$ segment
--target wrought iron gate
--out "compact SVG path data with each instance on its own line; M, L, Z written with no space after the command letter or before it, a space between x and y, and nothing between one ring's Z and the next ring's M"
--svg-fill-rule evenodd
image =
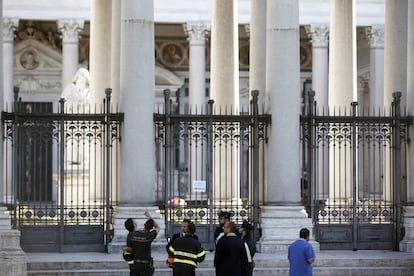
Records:
M303 134L303 142L307 145L304 154L306 162L304 173L304 188L303 199L313 220L315 229L316 239L320 244L321 249L374 249L397 250L403 235L402 205L406 202L404 195L406 195L406 144L408 140L408 128L412 123L412 117L402 117L400 113L400 92L393 93L394 98L390 115L380 114L373 116L364 111L358 111L356 103L352 103L351 111L333 115L317 114L313 90L309 94L309 103L302 118Z
M239 115L219 114L213 114L213 100L209 101L208 107L205 112L199 109L197 114L190 114L180 110L171 102L168 89L165 93L165 102L164 109L157 112L154 116L157 157L158 185L157 197L161 210L164 215L166 228L166 238L171 237L173 233L178 232L183 218L190 219L197 224L197 234L205 249L214 249L214 229L217 223L217 215L219 211L230 211L233 221L240 223L245 219L254 224L254 235L258 238L260 229L259 202L263 202L259 195L263 193L264 148L267 137L267 126L270 122L270 115L258 115L257 100L258 92L253 92L251 107Z
M91 113L89 105L66 105L61 99L58 113L53 113L53 103L27 102L18 101L18 89L15 89L14 112L2 112L2 119L4 131L5 173L5 190L3 202L7 204L13 227L21 230L21 247L28 252L105 251L112 237L112 206L116 204L118 171L118 149L120 138L120 129L123 118L123 113L110 113L110 99L111 89L107 90L103 113Z

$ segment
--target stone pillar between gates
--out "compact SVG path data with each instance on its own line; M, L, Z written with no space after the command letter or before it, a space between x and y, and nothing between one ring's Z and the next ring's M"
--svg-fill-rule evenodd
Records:
M299 0L267 0L267 6L266 69L266 96L269 100L269 111L272 115L272 124L269 133L268 151L272 154L268 155L268 166L266 200L266 204L261 207L262 237L258 247L263 252L286 251L290 243L297 239L301 228L306 227L312 231L311 220L307 218L300 202L300 181L301 176L299 119L301 102L300 95L301 88L300 81L299 38Z
M4 205L4 187L5 183L4 174L4 151L3 147L0 147L0 271L11 275L16 275L27 276L27 261L25 252L20 248L20 231L11 229L10 217L6 212L7 208ZM0 57L0 62L3 66L0 69L0 86L4 85L4 80L5 76L11 77L7 74L3 75L8 69L12 71L7 73L13 73L13 43L14 31L17 26L17 20L2 19L3 9L3 1L0 0L0 19L4 22L0 27L0 32L4 33L0 40L0 52L4 53ZM2 110L4 110L7 94L4 86L3 87L4 91L0 95L0 106ZM7 81L11 83L10 94L13 95L13 77ZM5 56L4 47L4 43L6 39L10 39L6 43L12 44L6 46L7 51ZM5 63L4 57L12 59ZM10 26L16 26L14 27L10 28ZM8 103L11 104L13 100Z
M405 195L407 199L407 205L404 211L404 221L405 235L402 242L400 242L400 250L407 252L414 252L414 146L412 142L408 145L407 172L408 170L407 186L407 194ZM414 1L408 1L408 21L407 58L407 115L414 116ZM414 141L414 127L411 125L410 134L411 141Z
M214 112L218 114L239 114L239 74L238 41L238 10L237 0L213 0L213 10L211 30L211 63L210 70L211 81L210 85L211 89L211 98L215 101L214 106ZM239 154L237 149L229 145L225 149L223 142L221 147L214 147L213 160L214 165L213 172L213 181L214 189L213 200L223 205L229 204L233 201L239 202Z
M145 221L144 211L148 210L162 229L155 243L164 245L164 224L160 219L158 209L155 205L156 184L155 165L155 145L154 141L153 116L155 105L155 77L154 42L154 5L152 1L123 0L121 10L120 77L120 109L124 112L125 116L122 133L120 168L119 205L115 211L114 239L112 243L113 252L119 252L118 248L125 245L127 233L124 227L124 220L129 217L134 218L138 228L142 228Z

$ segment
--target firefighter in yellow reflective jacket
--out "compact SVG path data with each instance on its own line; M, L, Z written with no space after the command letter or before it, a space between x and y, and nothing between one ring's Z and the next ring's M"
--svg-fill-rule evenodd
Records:
M202 247L199 241L193 238L195 231L195 225L191 221L188 225L188 230L187 234L183 237L177 239L169 246L167 250L169 255L174 257L173 276L191 276L195 275L195 270L197 266L197 263L201 263L205 258L205 252Z

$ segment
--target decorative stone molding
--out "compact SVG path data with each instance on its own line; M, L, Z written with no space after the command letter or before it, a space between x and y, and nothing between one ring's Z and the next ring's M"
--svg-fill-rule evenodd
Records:
M3 18L3 42L5 42L12 43L14 39L15 35L15 31L17 30L19 19L13 18Z
M247 37L250 37L250 24L246 24L245 26L244 24L244 29L246 33Z
M325 24L311 24L313 25L309 25L305 26L305 28L306 32L311 39L312 44L314 48L318 47L320 48L324 48L328 47L329 37L329 26Z
M189 22L185 24L184 25L184 30L188 36L188 38L190 42L190 44L197 43L205 43L207 36L208 35L210 30L210 26L208 23L204 22Z
M83 29L84 25L84 21L82 20L69 19L65 20L58 20L57 25L58 23L58 30L62 33L61 37L63 41L63 43L78 43L79 39L79 34Z
M370 27L366 27L365 30L368 41L369 44L371 48L384 48L384 26L382 25L374 25Z

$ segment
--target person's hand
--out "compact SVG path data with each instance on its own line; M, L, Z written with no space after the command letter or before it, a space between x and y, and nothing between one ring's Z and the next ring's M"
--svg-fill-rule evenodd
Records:
M144 213L145 216L150 219L151 217L150 213L149 213L147 209Z

